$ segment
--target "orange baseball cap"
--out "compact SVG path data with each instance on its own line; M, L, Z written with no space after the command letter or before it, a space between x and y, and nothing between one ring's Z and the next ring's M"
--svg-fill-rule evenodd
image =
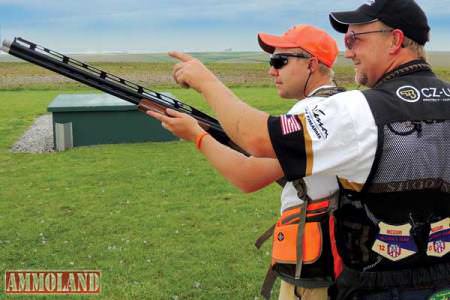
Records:
M275 48L301 48L315 57L321 62L327 66L332 67L338 55L338 49L336 41L327 33L323 30L313 26L301 24L293 27L286 32L282 36L278 36L265 33L258 33L258 41L260 46L265 52L272 53L274 52Z

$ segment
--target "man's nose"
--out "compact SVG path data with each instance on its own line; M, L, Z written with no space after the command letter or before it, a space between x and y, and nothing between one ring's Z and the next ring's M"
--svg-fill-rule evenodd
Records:
M268 72L269 75L274 77L278 76L279 73L278 70L271 66Z
M344 57L350 59L354 57L354 52L350 49L346 48L345 52L344 53Z

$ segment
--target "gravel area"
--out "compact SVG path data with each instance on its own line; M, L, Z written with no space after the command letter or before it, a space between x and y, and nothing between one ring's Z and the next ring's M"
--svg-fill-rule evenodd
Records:
M47 114L37 118L33 125L29 128L21 138L12 146L11 150L12 152L33 153L43 153L54 152L53 132L52 123L52 118L51 114Z

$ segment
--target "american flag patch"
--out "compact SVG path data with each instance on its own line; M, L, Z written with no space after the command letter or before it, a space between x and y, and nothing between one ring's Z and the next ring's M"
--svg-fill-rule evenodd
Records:
M282 115L280 118L281 122L282 132L283 135L286 135L295 132L300 131L302 128L299 122L296 117L297 116L291 115Z

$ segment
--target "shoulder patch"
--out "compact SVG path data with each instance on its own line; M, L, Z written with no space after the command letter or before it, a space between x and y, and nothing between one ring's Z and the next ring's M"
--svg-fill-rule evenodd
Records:
M324 124L322 120L325 115L325 112L316 105L312 108L308 106L305 110L306 120L317 139L326 139L328 136L328 131Z
M288 135L288 134L296 132L301 131L302 128L299 121L295 115L282 115L280 118L282 133L284 135Z
M397 89L396 94L401 100L408 102L416 102L420 99L420 95L421 95L418 89L414 88L416 87L405 85L407 86L403 86Z

